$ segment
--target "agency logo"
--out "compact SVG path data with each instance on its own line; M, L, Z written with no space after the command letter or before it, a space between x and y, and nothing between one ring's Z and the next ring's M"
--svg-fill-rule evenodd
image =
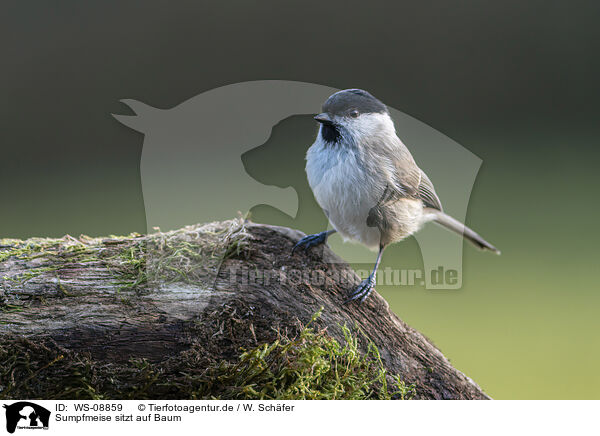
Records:
M6 417L6 429L10 434L14 433L16 429L44 429L44 430L48 429L50 416L51 412L43 407L31 402L22 401L8 405L4 405Z
M166 230L177 229L189 224L225 220L249 211L256 217L262 213L270 217L266 222L304 230L328 230L328 221L314 199L305 174L305 153L315 139L318 128L313 116L320 112L323 102L339 89L310 83L278 80L264 80L232 84L204 92L170 108L157 108L129 98L121 101L134 113L127 115L113 115L119 122L144 135L140 169L146 219L149 233L156 227ZM462 222L465 221L470 194L482 161L467 149L431 127L388 105L400 139L407 145L418 164L431 178L448 214ZM462 285L462 260L463 238L438 226L429 225L415 235L423 260L423 270L420 279L427 289L459 289ZM342 243L342 239L334 237L327 242L335 252L343 252L345 261L357 264L373 264L373 253L364 247ZM437 280L440 269L451 272L450 280ZM149 251L147 265L155 265ZM151 280L154 272L146 271Z

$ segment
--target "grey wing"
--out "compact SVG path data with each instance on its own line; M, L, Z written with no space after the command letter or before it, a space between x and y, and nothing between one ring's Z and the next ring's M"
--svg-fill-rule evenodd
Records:
M413 198L422 200L425 207L432 208L443 212L443 210L441 202L435 191L433 184L424 172L419 169L420 174L419 175L418 181L405 179L400 182L398 181L393 184L393 189L390 193L389 185L386 189L380 201L380 204L388 203L396 201L401 198Z
M419 199L423 202L424 206L442 211L442 206L432 183L425 173L421 170L415 162L410 152L402 142L398 138L391 151L389 148L386 153L381 156L382 160L392 164L383 166L387 171L387 182L382 196L372 212L375 213L384 206L397 201L402 198L408 198ZM388 158L393 153L393 159Z
M442 206L432 183L426 174L419 168L406 148L402 147L401 158L396 160L395 168L396 172L393 185L396 191L396 195L401 198L414 198L422 200L425 206L442 211Z

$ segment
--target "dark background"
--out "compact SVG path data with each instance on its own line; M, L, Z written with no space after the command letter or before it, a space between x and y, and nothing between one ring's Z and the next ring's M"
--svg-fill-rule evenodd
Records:
M110 113L128 113L118 100L130 97L166 109L209 89L237 82L264 79L298 80L341 88L364 87L388 104L440 130L484 160L471 199L468 221L503 250L502 258L491 258L471 250L465 252L465 287L459 293L443 294L419 290L383 291L397 313L433 338L453 362L497 398L598 398L600 357L598 309L598 174L600 45L599 6L596 2L523 1L485 2L467 1L381 2L318 1L294 6L277 1L216 3L188 2L107 2L87 3L71 1L59 5L42 2L3 3L0 21L2 64L0 134L0 237L122 234L146 230L139 169L143 137L113 120Z

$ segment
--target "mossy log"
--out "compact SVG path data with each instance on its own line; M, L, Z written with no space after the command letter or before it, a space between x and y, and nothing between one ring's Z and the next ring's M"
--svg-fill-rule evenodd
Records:
M321 313L312 323L319 333L342 344L349 340L345 326L358 333L357 349L366 354L374 344L388 380L393 374L413 388L415 399L488 399L476 383L455 368L431 342L392 313L384 299L375 292L362 304L342 304L349 290L361 281L351 268L326 247L290 255L293 244L304 234L285 228L234 220L187 227L173 232L105 238L73 237L58 239L0 240L0 397L59 398L234 398L226 394L231 378L221 377L214 370L228 365L240 374L239 359L243 351L297 337L316 312ZM266 391L255 384L237 391L235 398L261 397ZM319 396L297 395L301 398Z

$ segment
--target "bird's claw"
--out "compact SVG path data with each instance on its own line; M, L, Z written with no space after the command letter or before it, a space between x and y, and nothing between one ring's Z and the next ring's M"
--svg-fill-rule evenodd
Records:
M299 241L292 249L292 255L298 248L303 248L305 251L314 246L320 245L326 242L328 235L326 231L320 233L306 236Z
M370 275L369 277L362 281L348 297L344 302L344 305L352 301L358 300L359 304L365 301L370 294L375 288L375 275Z

